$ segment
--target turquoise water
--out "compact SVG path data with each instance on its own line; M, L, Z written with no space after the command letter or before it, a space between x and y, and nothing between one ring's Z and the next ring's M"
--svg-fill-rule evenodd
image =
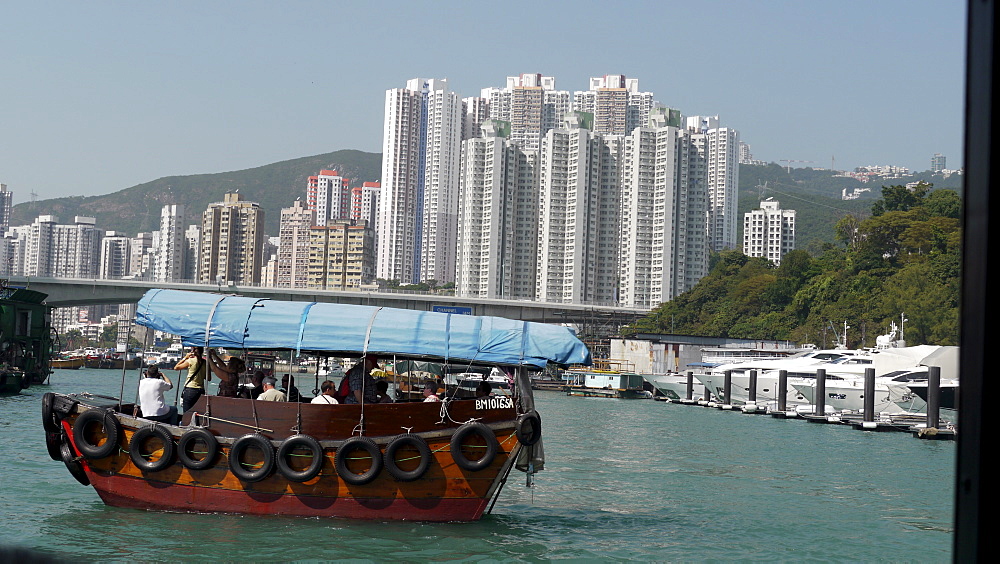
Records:
M524 475L514 471L492 514L475 523L436 524L155 513L105 507L91 488L78 485L61 463L48 459L40 419L40 398L45 391L119 394L121 371L84 370L55 372L52 385L34 387L15 397L0 397L0 520L0 544L39 550L60 558L97 561L309 561L342 559L415 561L600 560L680 561L729 560L946 562L950 560L955 444L918 440L904 433L878 433L642 400L618 400L570 397L554 392L536 392L536 404L542 416L547 466L526 489ZM128 389L135 390L133 371Z

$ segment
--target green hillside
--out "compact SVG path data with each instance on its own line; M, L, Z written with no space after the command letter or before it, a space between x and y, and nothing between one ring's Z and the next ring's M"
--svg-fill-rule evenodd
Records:
M796 248L818 254L825 243L835 243L834 225L847 214L867 218L871 204L881 197L882 185L904 185L908 183L922 181L933 185L938 189L950 189L963 194L962 176L953 175L945 179L942 175L929 172L915 173L908 177L866 183L847 177L839 177L829 170L808 168L788 168L773 163L766 165L740 165L738 214L739 232L738 245L742 244L742 214L759 207L760 200L771 196L780 203L782 209L796 209ZM857 188L870 188L859 199L846 201L841 199L843 188L850 192Z
M876 335L885 333L891 322L906 314L906 340L911 344L955 345L958 340L958 311L961 262L961 198L954 190L932 190L924 183L912 191L898 184L880 189L881 199L871 203L867 219L849 215L838 222L834 230L837 242L815 255L799 250L788 253L777 268L764 258L749 258L738 251L727 251L713 257L712 270L694 288L657 308L627 331L636 333L671 333L752 339L777 339L831 346L833 333L826 330L846 322L851 326L848 346L873 346Z
M246 200L260 203L265 211L266 234L277 235L280 209L291 206L295 199L306 195L307 178L324 169L333 169L353 182L377 181L381 173L381 154L350 150L341 151L280 162L245 170L210 174L165 177L105 195L85 197L78 196L23 203L13 207L11 225L29 224L39 215L55 215L60 222L70 223L74 216L96 217L98 228L125 232L130 235L158 229L160 210L164 204L185 204L190 215L187 222L196 223L194 214L200 215L210 203L222 201L225 192L239 190Z

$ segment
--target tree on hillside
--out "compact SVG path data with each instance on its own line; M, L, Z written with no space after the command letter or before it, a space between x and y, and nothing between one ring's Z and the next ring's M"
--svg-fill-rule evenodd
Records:
M843 246L826 244L816 256L800 250L786 254L779 268L763 259L752 259L735 250L713 255L710 273L689 291L660 306L626 331L657 333L669 331L693 335L758 339L783 339L833 345L832 325L840 329L845 322L854 329L847 334L848 346L869 346L901 313L907 317L906 336L910 343L953 344L957 343L961 229L960 223L961 199L953 190L930 190L930 184L922 184L911 190L901 186L884 187L883 198L874 204L871 217L845 216L836 226L837 239Z

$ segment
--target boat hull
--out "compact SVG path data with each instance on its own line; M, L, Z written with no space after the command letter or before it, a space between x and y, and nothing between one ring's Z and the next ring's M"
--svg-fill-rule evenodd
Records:
M127 451L136 448L146 450L147 444L133 445L135 431L153 422L129 416L131 405L114 414L121 426L120 445L112 454L98 458L85 457L73 428L77 418L87 411L108 409L106 405L75 404L60 424L88 480L106 505L165 511L429 521L473 521L480 518L522 449L515 432L517 418L512 403L459 400L450 403L448 416L458 422L475 418L492 432L498 445L489 463L473 470L460 466L452 452L452 439L463 424L441 421L440 404L410 403L364 406L365 436L376 444L381 462L390 443L408 429L425 440L430 452L426 469L418 478L408 481L397 479L384 466L372 481L362 484L347 482L337 467L337 451L359 424L360 405L333 406L276 402L255 402L237 398L202 397L192 411L212 413L212 418L196 417L196 421L218 438L219 452L207 468L191 469L176 457L169 465L153 472L138 467ZM229 461L235 438L254 432L242 426L250 423L278 452L283 441L294 435L287 425L300 419L302 433L316 438L322 447L321 465L317 476L301 482L288 479L276 463L265 478L250 482L234 474ZM158 425L169 432L174 446L191 426ZM80 399L62 395L58 402L63 405ZM88 445L101 439L83 435ZM189 412L182 423L190 424L193 415Z
M137 369L142 365L142 361L140 359L136 358L126 360L118 359L98 359L88 358L85 362L85 367L93 369Z
M85 360L81 358L77 359L55 359L50 361L50 367L54 369L77 369L82 368L85 364Z

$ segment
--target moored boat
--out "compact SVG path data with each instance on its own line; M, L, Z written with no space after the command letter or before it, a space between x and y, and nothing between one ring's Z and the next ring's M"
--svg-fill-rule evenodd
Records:
M53 358L50 362L50 367L54 369L77 369L82 368L85 364L85 359L81 358Z
M51 329L51 308L44 303L47 294L23 288L9 288L0 281L0 395L13 395L33 385L46 383L51 372L49 361L53 345Z
M50 457L62 461L81 483L91 484L107 505L158 510L438 521L478 520L498 494L513 467L531 474L544 468L540 417L534 409L528 370L541 369L547 363L588 364L591 358L585 346L567 328L502 319L362 306L279 301L168 290L151 290L137 304L137 324L180 336L186 346L225 347L228 351L289 350L321 356L376 355L385 360L423 359L492 365L511 377L511 394L465 399L445 396L441 402L408 401L382 404L327 405L202 396L176 426L146 420L121 398L104 398L81 394L45 394L43 416Z

